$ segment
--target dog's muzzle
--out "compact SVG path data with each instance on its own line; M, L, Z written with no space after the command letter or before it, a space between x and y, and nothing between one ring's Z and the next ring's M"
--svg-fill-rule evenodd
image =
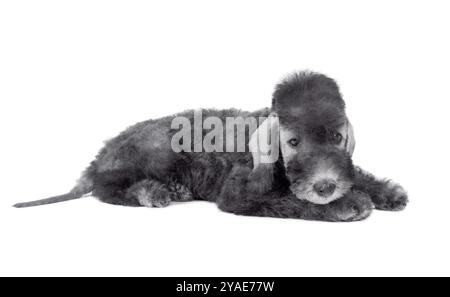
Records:
M352 186L353 170L351 159L344 154L338 151L318 149L316 151L299 157L290 161L287 166L286 170L286 174L291 184L290 189L299 199L306 200L318 204L327 204L335 200L340 198L348 192Z

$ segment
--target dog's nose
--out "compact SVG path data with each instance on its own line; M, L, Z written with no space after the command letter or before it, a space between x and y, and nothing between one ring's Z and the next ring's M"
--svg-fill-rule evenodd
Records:
M314 184L313 188L318 195L323 197L327 197L333 194L336 188L336 184L333 181L329 180L323 180Z

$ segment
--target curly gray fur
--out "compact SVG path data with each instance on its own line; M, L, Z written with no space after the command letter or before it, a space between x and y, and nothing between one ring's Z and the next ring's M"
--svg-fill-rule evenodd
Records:
M246 151L239 153L174 152L171 148L171 138L177 131L171 128L172 119L176 116L183 116L189 119L193 127L194 111L189 111L155 120L150 120L134 125L106 143L104 147L82 176L76 190L55 199L15 205L20 208L78 198L90 191L103 202L119 205L135 206L164 207L175 201L205 200L216 202L220 210L242 215L279 217L331 221L354 221L367 218L374 207L384 210L401 210L406 206L408 199L404 190L392 182L380 180L354 166L351 160L352 149L346 148L348 139L342 142L338 132L349 124L345 114L345 105L335 81L321 74L300 71L278 84L273 95L272 107L253 112L242 111L235 109L222 110L206 109L202 110L204 118L214 116L224 120L228 117L268 117L270 113L276 113L285 132L301 140L299 147L288 147L292 154L283 156L283 149L277 162L270 165L255 166L248 145L250 130L246 131ZM315 179L325 170L333 170L340 193L322 205L313 203L302 198L306 192L311 193ZM314 199L322 199L316 195ZM202 131L204 137L207 131Z

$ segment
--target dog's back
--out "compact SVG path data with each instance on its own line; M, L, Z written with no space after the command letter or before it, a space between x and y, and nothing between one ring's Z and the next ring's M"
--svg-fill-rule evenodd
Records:
M266 118L271 110L267 108L254 112L248 112L235 109L218 110L212 109L191 110L158 119L141 122L128 128L117 136L106 142L95 159L84 173L80 179L84 185L89 182L89 187L81 187L80 183L69 193L44 200L18 204L15 207L27 207L64 201L78 198L92 191L93 195L105 202L115 204L137 206L142 205L139 201L127 194L127 189L143 180L150 179L159 182L164 185L170 184L178 187L182 186L190 191L194 199L207 200L215 200L220 192L224 180L234 164L238 162L252 168L252 159L248 146L251 130L248 119L255 119L258 126L260 118ZM212 130L221 131L222 137L211 137ZM243 136L240 132L239 124L244 124ZM237 146L243 143L243 149Z

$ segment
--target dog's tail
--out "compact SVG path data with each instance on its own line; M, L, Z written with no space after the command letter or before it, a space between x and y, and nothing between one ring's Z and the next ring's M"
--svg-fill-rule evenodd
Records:
M44 199L27 202L19 203L12 206L18 208L23 208L50 204L62 202L82 198L86 194L90 193L93 189L93 184L92 179L87 176L88 175L83 175L77 183L77 184L69 193Z

